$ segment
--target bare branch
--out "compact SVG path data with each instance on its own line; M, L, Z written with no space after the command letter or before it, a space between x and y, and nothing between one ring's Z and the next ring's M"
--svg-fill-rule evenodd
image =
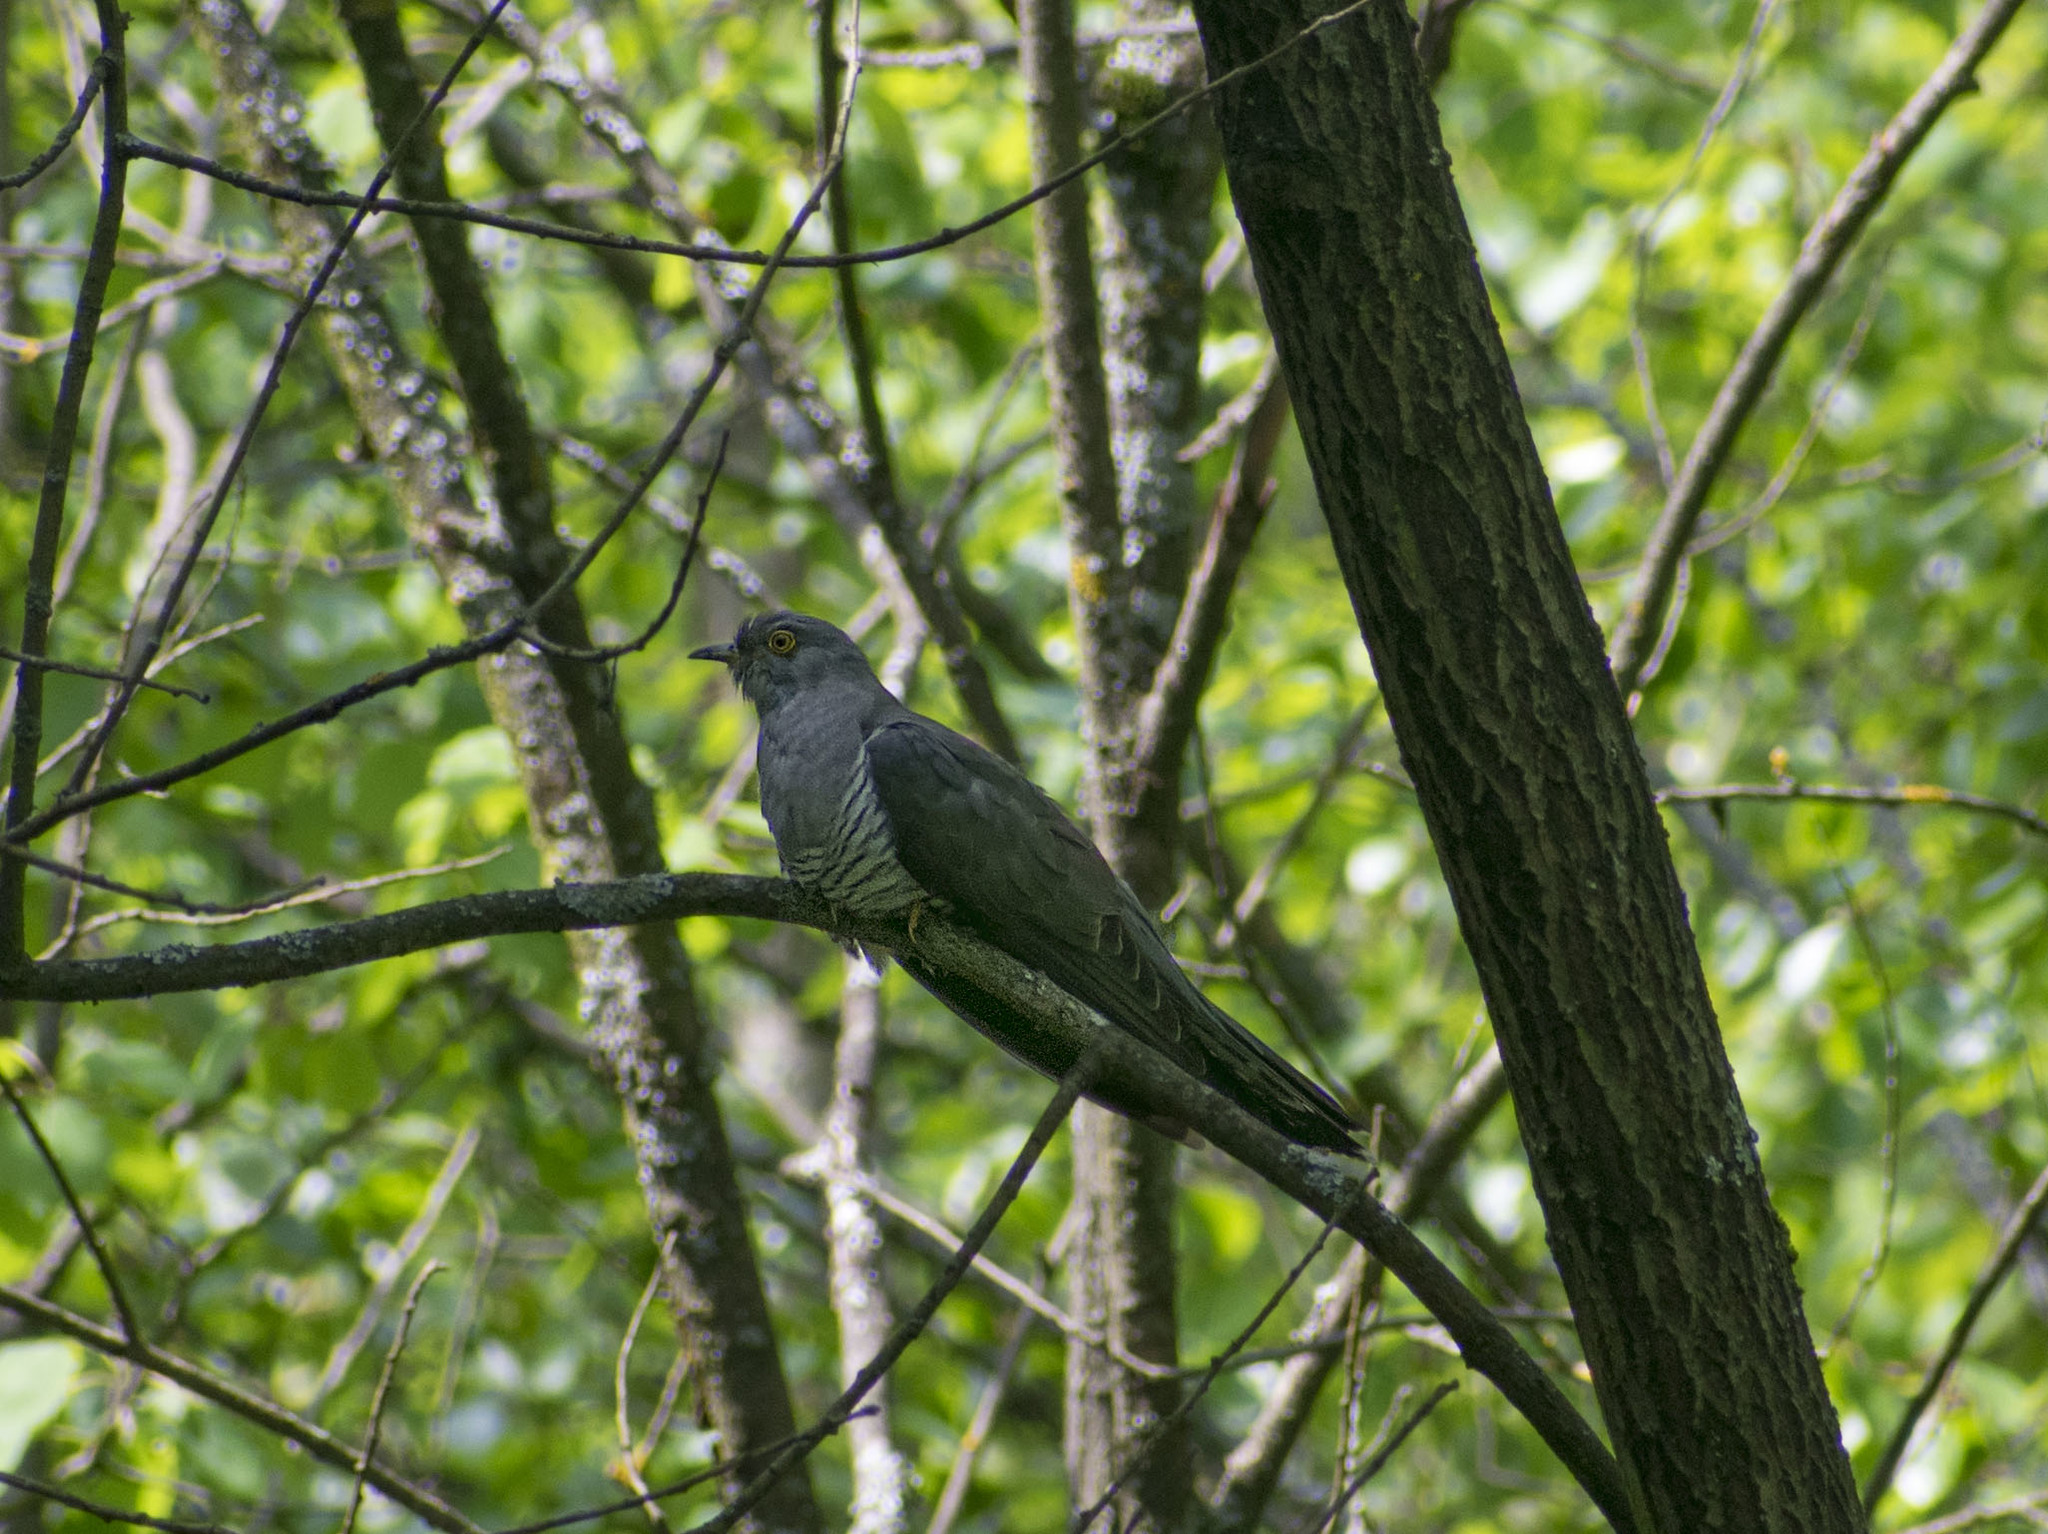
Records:
M162 301L202 286L230 268L223 253L210 253L199 264L145 285L117 304L103 311L99 323L101 333L147 313ZM46 354L69 345L71 331L40 337L28 337L0 334L0 356L21 364L34 363Z
M12 1285L0 1285L0 1304L90 1346L105 1356L127 1360L247 1419L277 1437L297 1443L311 1457L348 1474L358 1473L359 1453L322 1428L193 1363L138 1340L130 1340ZM366 1484L444 1534L486 1534L481 1528L430 1491L371 1461L360 1468Z
M1977 1279L1940 1352L1884 1448L1865 1485L1862 1499L1866 1513L1873 1513L1889 1489L1922 1416L1940 1392L1989 1301L2012 1268L2026 1242L2048 1211L2048 1167L2044 1167L2027 1195L2005 1224L1990 1260Z
M914 939L903 923L844 919L780 880L711 875L670 875L467 898L418 909L401 919L384 917L213 950L174 949L129 959L54 962L10 978L11 994L36 996L65 984L67 1000L239 984L361 962L376 945L393 954L490 933L641 924L691 914L766 917L829 930L892 953L919 982L937 990L971 1023L1045 1070L1099 1051L1098 1095L1167 1121L1187 1123L1285 1193L1350 1233L1399 1277L1450 1333L1469 1364L1487 1375L1524 1414L1619 1530L1631 1528L1615 1462L1563 1395L1479 1299L1377 1200L1354 1196L1358 1164L1300 1148L1131 1038L1100 1027L1086 1010L1013 960L935 915L920 918ZM0 1288L0 1301L45 1317L55 1309L14 1289ZM125 1358L119 1338L67 1315L70 1334L106 1337ZM956 1264L963 1276L979 1247L971 1234ZM861 1373L869 1386L881 1373L872 1368ZM333 933L351 934L337 952ZM156 1354L137 1362L160 1368Z
M1209 1497L1220 1526L1234 1530L1256 1527L1320 1391L1348 1338L1350 1318L1360 1297L1377 1288L1380 1264L1358 1251L1318 1293L1310 1315L1296 1331L1312 1344L1286 1363L1249 1431L1225 1460L1223 1472ZM1414 1219L1436 1199L1466 1146L1506 1093L1506 1079L1498 1053L1492 1050L1454 1085L1385 1189L1388 1208L1401 1219Z
M1321 1534L1351 1500L1385 1465L1406 1439L1434 1410L1440 1403L1458 1388L1457 1381L1442 1382L1397 1428L1385 1436L1378 1447L1331 1501L1320 1517L1309 1528L1305 1534Z
M120 1278L67 1174L22 1100L5 1068L0 1068L0 1086L42 1161L56 1183L76 1226L93 1257L126 1337L139 1345L143 1335Z
M31 656L0 644L0 658L47 671L102 680L119 681L124 679L122 672L43 657ZM140 685L169 694L193 699L202 703L210 703L210 696L198 690L144 678Z
M464 221L565 242L732 265L781 265L793 269L827 269L838 266L884 264L945 248L996 226L1073 183L1131 143L1251 73L1267 67L1308 38L1364 9L1373 0L1354 1L1319 19L1262 56L1209 81L1129 131L1108 137L1098 148L1024 194L961 226L948 226L920 240L840 254L793 255L778 261L771 252L735 249L719 244L646 239L509 216L467 203L425 203L409 199L315 191L235 170L204 156L124 134L118 142L123 154L195 171L256 195L301 204Z
M1897 1198L1902 1104L1899 1077L1900 1035L1895 996L1889 973L1868 918L1847 877L1837 865L1834 871L1858 942L1879 986L1882 1026L1884 1073L1882 1088L1884 1119L1880 1147L1881 1213L1869 1258L1858 1276L1855 1288L1819 1354L1825 1360L1849 1333L1862 1306L1875 1287L1891 1252Z
M265 908L282 904L301 890L285 891L246 905L220 905L189 900L174 891L142 889L65 862L33 853L26 848L0 843L0 861L19 861L65 881L143 900L187 914L237 918L245 917Z
M1684 166L1636 232L1628 306L1628 332L1643 408L1651 431L1662 485L1668 495L1676 479L1671 446L1657 397L1647 344L1640 320L1642 298L1648 282L1649 255L1663 217L1691 181L1707 151L1730 116L1750 78L1761 41L1776 8L1776 0L1759 0L1745 42L1703 123Z
M0 193L12 191L27 185L39 177L60 158L83 124L92 104L112 71L121 67L119 56L103 54L95 63L78 98L73 111L46 148L35 156L19 171L0 176Z
M1308 1248L1284 1276L1253 1317L1195 1378L1193 1386L1175 1407L1172 1416L1185 1417L1213 1385L1217 1377L1239 1356L1320 1254L1336 1227L1335 1218L1328 1219ZM1137 1473L1152 1450L1175 1425L1164 1417L1144 1431L1125 1464L1107 1489L1070 1524L1071 1534L1085 1534ZM1355 1191L1364 1192L1369 1184L1361 1180Z
M1021 1309L1014 1317L996 1367L980 1393L972 1417L957 1446L948 1477L924 1534L948 1534L959 1514L971 1483L974 1460L992 1429L1029 1332L1032 1312Z
M53 406L35 521L24 579L22 625L17 653L36 658L47 652L64 509L84 395L121 231L128 156L111 148L103 160L100 192L90 244L73 313L73 329ZM4 826L11 839L32 816L43 731L44 672L31 664L17 669ZM125 33L127 19L114 0L97 0L103 51L94 71L101 80L107 136L110 142L127 128ZM0 861L0 970L25 958L25 867Z
M63 795L76 795L96 765L137 686L170 631L184 589L198 563L198 557L234 487L262 421L281 386L287 359L369 212L367 205L356 209L330 243L298 303L281 328L264 375L202 510L192 521L182 557L157 601L157 618L131 647L125 663L132 679L121 686L83 752ZM373 199L395 172L400 151L437 107L485 39L488 21L471 32L425 104L373 175L366 194ZM108 120L108 165L128 157L120 142L126 131L125 117L120 123ZM495 0L500 9L510 0Z
M1598 31L1573 22L1562 15L1514 0L1493 0L1494 4L1524 17L1534 24L1588 43L1622 62L1643 68L1681 89L1709 97L1715 96L1717 88L1713 80L1696 73L1624 36Z
M801 1435L715 1517L700 1524L693 1534L724 1534L786 1474L849 1419L865 1397L924 1330L944 1300L966 1275L974 1259L1023 1187L1033 1168L1079 1099L1095 1080L1102 1056L1091 1039L1065 1076L1002 1180L952 1258L908 1315L894 1328L883 1348L869 1361L812 1428Z
M166 1519L120 1509L84 1498L34 1478L0 1470L0 1483L42 1499L75 1509L110 1524L134 1526L162 1531L166 1534L236 1534L233 1530L214 1523Z
M638 1496L492 1532L496 1534L550 1534L554 1530L590 1522L618 1513L643 1509L648 1501L668 1498L724 1477L738 1469L747 1469L797 1443L805 1435L794 1434L749 1451L717 1466L653 1489L644 1497ZM849 1421L868 1415L872 1408L862 1407L849 1414Z
M2022 6L2023 0L1988 0L1929 77L1872 142L1831 203L1808 232L1782 287L1752 332L1722 384L1674 482L1639 563L1635 590L1616 630L1612 646L1614 678L1625 697L1636 689L1654 637L1660 632L1678 572L1700 516L1741 431L1761 399L1790 338L1890 190L1898 174L1950 104L1975 86L1975 71Z
M616 1475L640 1496L649 1524L658 1531L668 1530L668 1519L650 1492L643 1475L644 1456L636 1445L631 1423L628 1375L632 1353L643 1319L661 1287L665 1270L674 1256L675 1231L667 1232L622 1336L614 1367L615 1427L620 1448ZM651 1427L648 1440L650 1448L659 1436Z
M1807 784L1789 780L1767 784L1727 784L1696 787L1666 787L1655 792L1658 803L1700 802L1714 805L1736 800L1802 800L1880 805L1892 807L1949 806L2008 820L2033 834L2048 837L2048 818L2021 806L1979 795L1930 784L1905 784L1891 789Z
M82 936L128 921L170 925L211 926L232 924L286 909L315 904L330 905L347 915L369 910L369 903L352 901L349 897L393 884L478 867L498 859L507 849L502 845L486 853L344 881L333 881L323 876L311 879L289 893L214 912L157 909L153 907L131 908L101 913L79 924L75 935ZM16 855L14 849L0 847L0 856Z
M412 1220L389 1255L383 1272L377 1276L353 1326L334 1346L311 1394L316 1403L340 1384L356 1356L372 1336L386 1302L399 1277L430 1236L480 1140L480 1130L472 1123L458 1134ZM413 1294L416 1298L418 1287L439 1265L430 1263L415 1282ZM406 1322L402 1315L398 1335L402 1341Z
M1133 751L1141 781L1152 792L1177 796L1179 770L1228 618L1230 600L1270 501L1268 475L1292 412L1284 382L1276 375L1248 419L1230 469L1213 503L1207 536L1193 568L1172 637L1136 713L1136 740Z
M373 1394L366 1438L358 1457L355 1476L340 1534L353 1534L368 1471L376 1453L385 1406L418 1301L427 1282L445 1269L437 1260L425 1263L408 1290L397 1321L396 1328Z

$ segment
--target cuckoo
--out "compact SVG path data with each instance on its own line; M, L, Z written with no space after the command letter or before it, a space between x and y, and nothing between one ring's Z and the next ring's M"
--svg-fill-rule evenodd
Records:
M814 617L779 610L744 621L732 643L696 649L691 658L723 662L760 717L758 770L762 808L787 878L849 915L912 918L926 911L943 914L1026 966L1299 1144L1356 1155L1356 1123L1336 1101L1207 998L1177 963L1156 920L1060 807L1017 768L966 737L905 707L883 687L858 645L840 629ZM994 1022L974 989L903 952L897 958L927 989L1030 1066L1056 1076L1066 1064L1014 1029Z

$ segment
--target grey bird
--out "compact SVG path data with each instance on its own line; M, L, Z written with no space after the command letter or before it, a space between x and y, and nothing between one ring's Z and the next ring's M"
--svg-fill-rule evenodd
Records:
M845 632L815 617L779 610L743 622L732 644L698 648L691 658L723 662L760 717L758 769L762 806L786 877L845 913L893 918L936 909L1025 965L1299 1144L1357 1156L1356 1121L1330 1096L1205 997L1178 965L1157 922L1060 807L1022 772L974 741L907 708L883 687L859 646ZM1071 1063L985 993L920 961L914 942L896 958L922 985L1025 1063L1057 1078Z

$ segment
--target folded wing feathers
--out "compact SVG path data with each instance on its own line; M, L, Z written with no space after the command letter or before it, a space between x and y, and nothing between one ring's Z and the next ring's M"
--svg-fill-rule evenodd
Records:
M1348 1147L1352 1125L1347 1114L1319 1088L1207 999L1179 966L1156 923L1106 865L1092 843L1043 792L1008 764L933 722L913 716L886 723L868 737L867 750L877 796L893 824L897 858L920 886L948 903L958 917L1096 1011L1306 1143Z

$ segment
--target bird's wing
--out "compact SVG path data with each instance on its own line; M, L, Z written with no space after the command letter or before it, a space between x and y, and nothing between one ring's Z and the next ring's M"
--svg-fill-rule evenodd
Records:
M1198 1075L1201 1058L1181 1038L1191 983L1181 974L1155 927L1085 834L1022 772L970 740L920 716L886 722L867 737L868 762L876 793L891 822L898 860L920 885L944 901L965 925Z
M1151 915L1109 867L1090 839L1025 774L977 744L921 716L899 715L867 735L868 764L878 798L890 820L899 862L919 885L948 904L956 918L1120 1027L1304 1144L1355 1154L1352 1118L1319 1087L1206 998L1178 965Z

